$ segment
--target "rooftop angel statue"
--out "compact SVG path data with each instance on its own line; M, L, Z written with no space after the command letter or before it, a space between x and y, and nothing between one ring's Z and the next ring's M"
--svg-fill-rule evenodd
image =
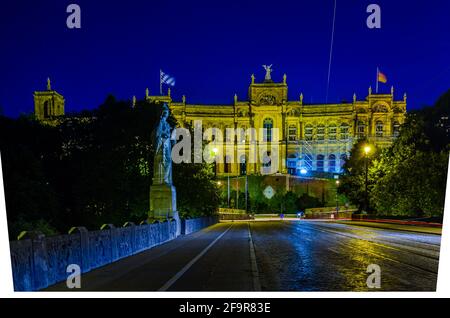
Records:
M263 65L263 69L264 68L266 72L265 79L267 81L271 81L271 72L273 71L272 68L272 64L268 66L267 65Z

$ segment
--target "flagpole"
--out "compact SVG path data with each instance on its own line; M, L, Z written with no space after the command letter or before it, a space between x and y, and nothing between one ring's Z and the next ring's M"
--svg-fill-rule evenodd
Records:
M378 95L379 80L379 69L377 66L377 70L376 85L376 92Z
M161 77L162 71L160 68L160 94L162 97L162 78Z

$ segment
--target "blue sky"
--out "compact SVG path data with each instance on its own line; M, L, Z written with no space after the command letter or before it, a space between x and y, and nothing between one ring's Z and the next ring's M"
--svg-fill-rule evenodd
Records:
M15 116L33 111L32 91L45 89L47 76L51 76L53 88L66 97L66 111L96 108L110 93L121 99L142 98L148 86L152 95L159 92L159 68L176 77L177 83L172 90L174 98L179 101L184 93L188 103L232 103L235 92L242 99L246 99L251 73L255 74L257 81L262 81L265 75L261 64L273 64L273 79L281 82L283 74L287 73L290 99L296 99L303 91L305 103L325 102L333 9L333 0L295 1L221 1L127 1L47 0L34 2L19 0L0 4L0 105L7 116ZM396 87L396 99L401 99L404 92L408 92L408 110L415 109L431 104L450 87L450 23L448 17L450 2L445 0L423 1L337 0L335 40L329 95L329 102L351 101L354 91L360 100L366 97L369 85L375 86L377 65L388 76L388 85L381 84L381 91L388 92L392 84ZM379 4L382 11L382 29L368 29L366 25L366 7L371 3ZM68 29L66 25L66 8L72 2L81 6L81 29Z

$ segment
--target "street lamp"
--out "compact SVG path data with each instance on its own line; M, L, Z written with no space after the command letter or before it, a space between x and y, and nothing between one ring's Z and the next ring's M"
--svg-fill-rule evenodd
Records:
M340 184L340 181L338 180L336 180L336 220L338 217L339 207L338 192L338 188Z
M371 151L371 147L368 145L367 144L364 148L365 160L365 202L364 211L367 212L368 212L368 158L369 154Z

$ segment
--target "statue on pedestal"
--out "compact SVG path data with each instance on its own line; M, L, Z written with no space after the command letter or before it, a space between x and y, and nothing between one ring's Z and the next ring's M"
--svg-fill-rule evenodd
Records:
M171 150L172 146L171 133L171 128L167 120L169 116L169 110L166 103L165 105L164 103L162 112L159 123L155 131L155 143L156 145L155 150L154 163L153 172L154 170L153 179L153 185L162 184L172 185L172 169Z
M169 109L166 103L164 103L161 115L160 120L153 134L155 148L153 172L153 183L150 188L150 206L149 219L154 220L160 220L175 219L179 224L179 218L176 205L176 190L172 183L172 164L171 151L172 147L171 128L167 120L169 116Z

